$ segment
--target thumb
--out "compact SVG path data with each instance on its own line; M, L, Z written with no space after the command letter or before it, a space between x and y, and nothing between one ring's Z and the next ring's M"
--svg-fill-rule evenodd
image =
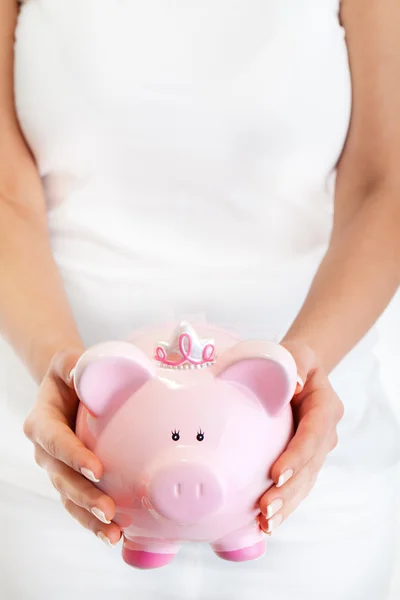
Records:
M84 351L84 348L71 348L69 349L64 349L56 353L52 359L51 370L53 376L63 381L69 388L74 389L73 374L76 364Z
M317 363L314 351L307 345L301 342L292 340L284 340L280 344L287 349L294 358L297 368L297 386L294 395L298 395L303 389L309 377L317 367Z

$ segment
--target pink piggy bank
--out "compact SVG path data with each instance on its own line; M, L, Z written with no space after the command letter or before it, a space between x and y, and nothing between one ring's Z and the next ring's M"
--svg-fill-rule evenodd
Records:
M208 542L219 557L233 562L258 558L265 552L265 536L258 525L259 499L271 485L270 467L285 449L293 434L293 419L290 403L296 387L297 369L291 354L278 344L261 341L241 341L227 332L205 325L195 331L189 323L183 321L173 333L170 342L157 342L157 338L171 333L170 328L157 330L158 337L146 330L132 342L109 342L93 346L81 356L74 370L75 389L81 402L77 420L77 435L100 459L104 466L104 474L98 487L114 499L117 509L115 521L124 531L123 559L136 568L152 568L164 566L172 561L184 541Z

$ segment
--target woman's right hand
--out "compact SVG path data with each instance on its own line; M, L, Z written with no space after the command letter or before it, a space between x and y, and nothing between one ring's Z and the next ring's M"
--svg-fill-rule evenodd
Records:
M83 350L69 349L57 353L53 358L46 374L40 386L36 403L24 423L24 433L35 446L35 459L38 465L46 470L53 485L60 494L63 504L69 513L83 526L92 531L101 539L112 546L117 543L121 536L121 530L112 520L115 515L115 505L112 499L95 487L92 482L100 480L103 472L103 467L100 461L74 434L75 421L79 402L74 389L71 372Z

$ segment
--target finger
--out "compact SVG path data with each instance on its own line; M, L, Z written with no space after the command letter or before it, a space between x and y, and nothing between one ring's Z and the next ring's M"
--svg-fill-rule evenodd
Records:
M114 523L107 525L101 523L97 518L87 511L74 503L68 498L62 496L61 499L64 506L71 516L81 524L85 528L91 531L110 546L115 546L121 538L121 529Z
M260 506L261 514L259 520L261 528L268 533L277 528L298 506L308 495L314 486L321 468L325 459L325 455L321 454L311 461L294 476L290 480L283 488L273 487L264 495L260 502Z
M69 467L53 458L48 455L43 448L38 446L35 457L37 462L46 470L53 485L60 494L70 499L76 504L94 514L98 519L104 523L110 523L113 519L115 515L115 504L113 500L103 492L97 488L84 477L74 471Z
M51 362L50 369L53 375L64 382L69 388L74 388L73 377L73 370L78 360L82 354L84 348L77 348L75 349L69 349L60 351L55 354Z
M103 473L103 467L101 461L80 441L67 424L54 417L48 417L44 419L37 419L35 423L35 442L39 444L50 456L60 461L70 467L75 471L81 473L92 481L99 481Z
M296 386L294 394L295 395L301 394L299 393L302 392L304 388L304 380L298 373L297 377Z
M272 514L268 507L278 499L280 499L285 503L291 498L301 492L304 486L310 485L313 481L315 475L319 472L323 465L326 458L326 452L321 452L310 461L301 469L282 487L272 486L263 496L260 501L260 509L263 514L267 516Z
M338 438L335 426L330 433L318 454L310 461L294 476L282 487L272 486L264 495L260 501L260 510L266 516L270 516L280 509L278 500L286 503L289 498L305 485L309 484L309 490L314 486L315 480L323 465L329 452L337 445Z
M292 476L308 463L319 450L321 448L336 422L333 416L332 408L328 399L322 390L311 394L307 401L314 407L306 413L301 419L296 432L289 444L286 450L279 458L273 466L271 470L271 476L274 482L279 486L283 485ZM315 394L318 398L312 397Z

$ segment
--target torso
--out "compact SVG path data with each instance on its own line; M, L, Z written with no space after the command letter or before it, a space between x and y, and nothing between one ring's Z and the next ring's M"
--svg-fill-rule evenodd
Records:
M275 313L263 335L279 337L298 309L326 247L331 228L333 171L345 140L351 109L351 88L344 33L338 21L338 0L273 1L255 0L232 3L228 0L168 3L158 0L119 3L69 0L27 1L17 31L16 60L16 105L23 129L38 161L47 192L54 249L61 267L122 286L141 284L141 298L134 297L135 312L141 311L141 301L157 318L161 305L168 311L204 312L217 321L223 311L228 321L242 322L245 312ZM276 301L282 310L285 296L295 298L278 319ZM231 314L227 308L236 302L241 306Z
M338 21L339 0L204 0L150 1L28 0L21 10L16 43L16 105L22 128L37 160L46 190L53 250L86 343L127 335L132 328L145 323L202 314L213 323L230 326L242 337L255 336L275 340L284 333L299 310L329 242L332 223L335 168L346 138L351 110L351 84L344 30ZM338 385L351 404L346 423L349 430L360 424L371 401L368 393L374 335L372 331L338 372ZM364 366L349 382L348 370L362 361Z

